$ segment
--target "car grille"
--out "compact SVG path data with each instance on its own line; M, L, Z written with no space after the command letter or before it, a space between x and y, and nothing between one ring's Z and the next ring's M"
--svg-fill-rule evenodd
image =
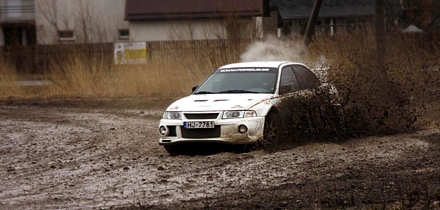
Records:
M187 129L183 128L183 126L181 127L182 135L183 138L219 138L221 135L221 126L218 125L211 129Z
M219 113L186 113L184 114L187 119L216 119L218 117Z

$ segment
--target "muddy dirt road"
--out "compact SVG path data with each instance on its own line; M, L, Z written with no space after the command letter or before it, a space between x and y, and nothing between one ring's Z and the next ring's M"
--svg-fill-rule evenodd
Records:
M158 143L157 123L167 102L154 100L148 101L142 99L96 100L51 100L4 101L0 103L0 209L95 209L116 207L123 209L209 209L290 209L294 208L315 209L338 206L355 209L366 208L398 207L412 209L440 209L440 132L438 128L420 131L415 133L353 139L341 143L319 142L297 145L275 152L269 152L263 149L241 154L227 152L190 156L169 156Z

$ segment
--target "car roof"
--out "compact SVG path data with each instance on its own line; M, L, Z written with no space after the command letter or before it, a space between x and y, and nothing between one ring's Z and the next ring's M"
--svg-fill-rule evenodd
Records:
M273 68L277 68L281 65L286 64L297 64L304 65L304 64L296 62L286 61L254 61L252 62L243 62L228 64L220 67L219 69L232 68L254 67L260 67Z

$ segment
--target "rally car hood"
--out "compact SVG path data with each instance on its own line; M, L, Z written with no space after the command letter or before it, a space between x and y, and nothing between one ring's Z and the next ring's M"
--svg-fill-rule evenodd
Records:
M205 94L201 95L191 95L178 100L171 104L167 109L167 111L212 111L235 110L244 110L249 109L261 103L268 102L273 95L271 94Z

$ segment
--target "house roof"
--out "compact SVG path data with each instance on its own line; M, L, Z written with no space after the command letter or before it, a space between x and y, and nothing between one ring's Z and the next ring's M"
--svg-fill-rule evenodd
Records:
M265 5L264 4L268 0L184 0L126 0L125 16L125 20L156 20L171 19L194 18L211 18L216 17L239 16L252 17L257 16L261 16L265 13L264 9Z
M323 0L319 13L319 18L342 17L349 17L372 16L375 14L375 8L374 1L370 0ZM278 9L282 19L296 19L309 18L313 8L314 4L314 0L270 0L270 9ZM397 14L401 11L400 9L398 0L387 0L386 5L387 13Z

